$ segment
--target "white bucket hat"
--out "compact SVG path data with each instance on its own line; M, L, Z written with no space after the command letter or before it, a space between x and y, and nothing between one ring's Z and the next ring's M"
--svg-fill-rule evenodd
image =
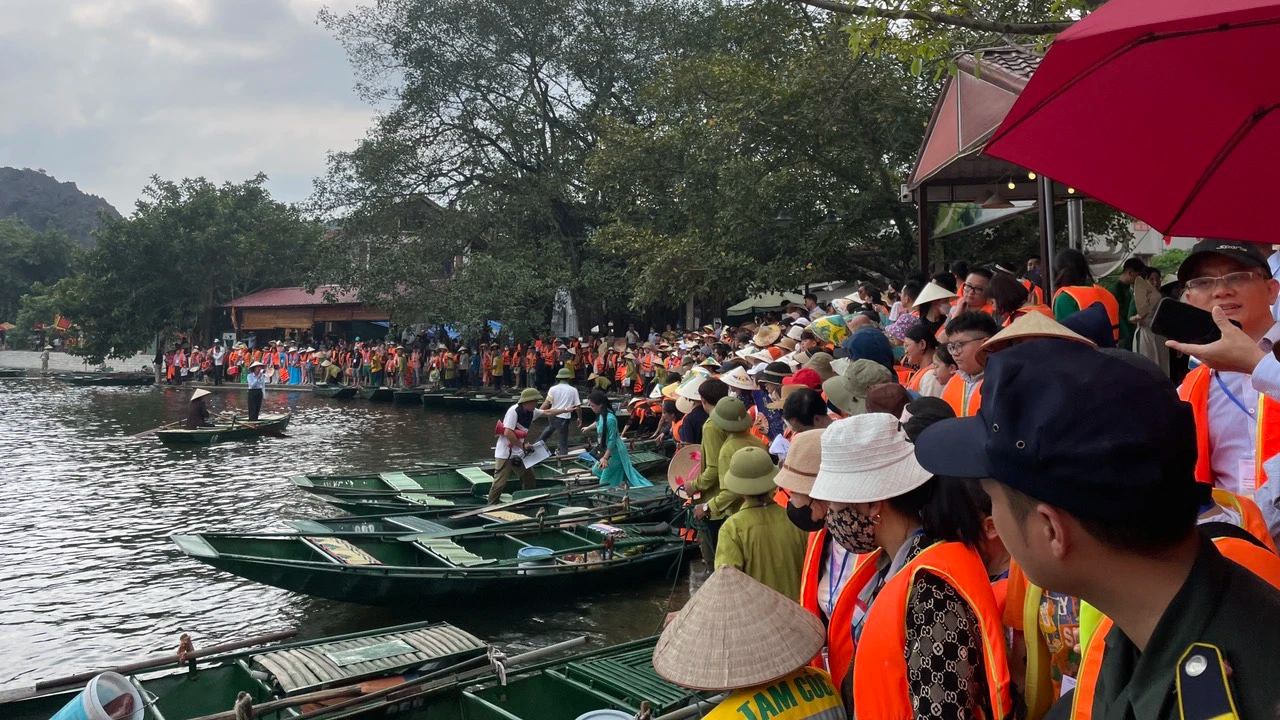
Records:
M843 503L870 503L900 496L922 485L933 476L916 461L914 446L900 428L898 419L886 413L872 413L858 415L833 422L821 437L821 464L810 495L817 499Z

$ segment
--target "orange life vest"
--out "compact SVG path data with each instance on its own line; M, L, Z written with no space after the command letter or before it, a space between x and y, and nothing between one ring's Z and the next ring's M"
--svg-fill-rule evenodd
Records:
M899 384L904 385L910 380L913 372L911 368L901 365L895 365L894 368Z
M1106 646L1106 637L1114 625L1111 619L1104 616L1094 632L1082 659L1078 673L1077 684L1072 703L1072 720L1091 720L1098 682ZM1223 556L1244 567L1274 587L1280 588L1280 559L1273 550L1266 550L1246 540L1234 537L1214 538L1214 543ZM1263 536L1268 542L1272 541L1264 528Z
M944 388L942 398L946 402L952 407L958 417L968 417L976 415L981 405L981 391L984 380L979 380L970 395L967 404L964 398L966 382L958 373L953 375Z
M983 646L983 667L986 673L990 707L994 718L1003 718L1012 712L1011 684L1009 675L1004 630L984 564L976 551L958 542L942 542L927 548L886 582L868 612L853 666L853 705L859 717L880 720L912 720L914 716L907 677L908 669L905 654L908 599L917 574L926 571L943 579L960 594L977 618Z
M1029 296L1037 304L1044 304L1044 290L1038 285L1028 279L1024 278L1018 281L1022 286L1028 290Z
M845 678L851 670L855 654L855 644L852 633L853 614L861 591L876 574L878 551L855 556L852 574L833 604L831 615L827 622L827 668L837 688L842 687ZM801 605L821 619L818 595L823 551L828 532L823 529L810 534L802 571L800 594ZM822 657L817 657L812 664L816 667L822 667Z
M1215 485L1212 469L1209 435L1208 400L1212 372L1207 366L1201 365L1189 373L1179 389L1180 398L1192 406L1197 437L1197 459L1195 471L1196 480ZM1260 487L1267 481L1262 462L1280 452L1280 403L1264 395L1260 395L1257 411L1255 441L1255 487Z
M1051 308L1043 304L1035 304L1037 305L1024 306L1016 310L1008 316L1002 326L1007 327L1015 320L1022 316L1033 312L1037 312L1051 319L1055 319Z
M1106 310L1107 314L1112 325L1114 339L1118 342L1120 337L1120 310L1115 296L1105 288L1096 284L1090 287L1082 286L1069 286L1058 289L1053 296L1055 302L1061 294L1065 293L1073 299L1081 310L1085 309L1096 302L1101 302Z
M921 384L926 373L932 371L932 364L927 364L916 370L912 371L904 385L907 390L913 391L919 393Z

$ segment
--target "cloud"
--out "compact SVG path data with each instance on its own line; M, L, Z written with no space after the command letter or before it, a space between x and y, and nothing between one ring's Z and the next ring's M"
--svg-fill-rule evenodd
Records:
M126 214L153 173L171 180L202 175L216 182L245 180L260 171L269 174L272 194L282 201L299 201L309 195L312 177L323 173L326 151L350 148L368 128L374 112L356 97L352 72L340 45L313 20L324 3L340 11L357 5L354 0L6 0L0 29L0 131L0 165L42 168L62 181L75 181L84 191L103 196Z

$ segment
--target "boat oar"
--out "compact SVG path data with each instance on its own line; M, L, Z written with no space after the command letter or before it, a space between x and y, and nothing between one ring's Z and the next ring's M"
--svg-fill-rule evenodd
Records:
M161 426L140 432L129 437L136 438L140 438L147 437L156 433L156 432L170 428L181 423L183 421L176 421Z
M499 510L503 510L531 503L566 497L605 487L602 483L577 487L570 490L532 496L509 502L486 506L450 515L449 519L461 519Z
M250 428L256 430L262 434L272 437L283 438L289 437L284 433L261 424L241 421L233 419L232 424Z
M406 683L348 700L298 716L293 720L308 720L334 714L358 706L363 706L392 695L391 702L397 702L420 697L454 687L461 683L473 680L495 672L494 667L490 664L488 655L483 655L427 674ZM513 667L530 663L585 644L588 639L581 636L508 658L502 663L506 667ZM445 682L405 695L405 691L438 680L445 680ZM193 720L206 720L197 718Z
M291 696L258 704L251 706L253 717L260 716L264 717L269 713L306 704L333 700L362 694L362 685L352 685ZM236 720L239 714L235 709L198 717L192 720Z
M177 653L127 664L104 670L89 671L66 677L37 682L34 689L41 691L86 682L103 672L114 672L120 674L127 674L168 665L176 665L180 662ZM215 645L186 655L188 660L285 640L295 637L299 633L295 628L252 638Z

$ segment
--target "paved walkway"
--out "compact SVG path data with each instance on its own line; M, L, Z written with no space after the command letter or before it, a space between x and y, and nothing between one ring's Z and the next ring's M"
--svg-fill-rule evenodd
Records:
M5 350L0 352L0 367L9 368L18 368L37 371L41 369L40 351ZM62 372L94 371L98 368L86 365L81 358L61 352L50 351L49 371ZM106 365L118 371L137 370L150 365L151 358L141 355L137 355L126 360L107 359Z

